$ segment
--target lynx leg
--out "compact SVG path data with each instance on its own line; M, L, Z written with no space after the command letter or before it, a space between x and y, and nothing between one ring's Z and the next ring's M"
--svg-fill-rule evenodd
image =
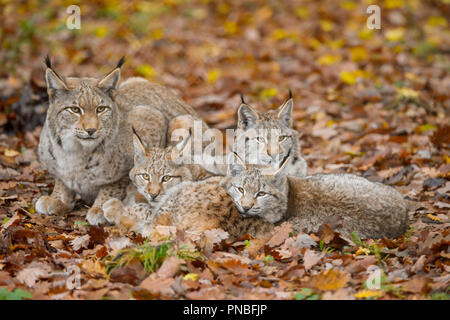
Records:
M36 211L42 214L51 214L49 215L57 214L61 214L69 212L73 209L75 200L75 193L69 189L63 184L61 180L56 179L54 188L52 194L49 196L41 196L38 200L35 205Z
M105 223L106 221L102 207L105 202L111 198L123 199L126 194L126 190L128 183L128 177L126 177L121 180L112 184L106 185L101 188L93 205L88 211L86 218L91 225L97 225Z

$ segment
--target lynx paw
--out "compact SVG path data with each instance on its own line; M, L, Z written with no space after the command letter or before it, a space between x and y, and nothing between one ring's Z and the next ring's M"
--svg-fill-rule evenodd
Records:
M117 223L118 218L119 218L122 211L125 210L122 203L119 199L113 198L111 198L103 204L102 208L104 213L104 216L108 222L113 223Z
M72 208L71 206L66 204L60 200L58 199L52 198L49 196L41 196L38 200L35 205L36 211L42 214L55 215L62 214L70 211Z
M90 225L99 226L97 225L103 224L107 221L106 220L104 216L104 213L102 209L97 207L93 207L88 210L88 212L86 218L88 221Z

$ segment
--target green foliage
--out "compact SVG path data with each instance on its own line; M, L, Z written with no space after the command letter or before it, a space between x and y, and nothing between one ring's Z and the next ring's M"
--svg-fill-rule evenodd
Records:
M295 294L295 300L318 300L319 297L317 293L315 293L312 289L308 288L303 288L299 290L301 291Z
M173 250L173 242L165 242L157 246L153 245L147 240L144 243L136 248L128 248L120 250L118 254L114 257L109 257L105 258L108 273L110 273L117 267L126 265L134 260L141 262L145 270L150 273L157 271L168 256L176 256L180 259L195 261L196 260L203 260L203 257L198 250L190 248L186 245L181 246L177 251Z
M268 264L272 263L274 261L274 257L273 256L269 254L270 255L266 255L264 258L265 263Z
M32 294L22 289L18 288L13 291L9 291L7 288L3 287L4 288L0 288L0 300L19 300L30 299L32 298Z
M433 293L430 297L431 300L450 300L450 294L449 294L445 292L435 292L437 293Z

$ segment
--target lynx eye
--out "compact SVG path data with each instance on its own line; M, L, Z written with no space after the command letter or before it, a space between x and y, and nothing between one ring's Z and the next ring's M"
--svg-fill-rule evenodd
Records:
M279 142L285 141L285 140L290 137L287 136L280 136L279 138Z
M162 182L167 182L171 180L172 178L172 176L171 176L166 175L162 177Z
M244 193L244 189L241 187L237 187L238 191L243 194Z
M260 143L264 143L265 142L264 138L260 137L257 137L256 140Z
M101 113L105 111L108 107L106 106L99 106L96 108L96 112L99 113Z
M81 108L80 108L76 106L71 106L66 109L68 109L73 113L77 114L81 114Z
M260 191L262 192L258 192L256 195L256 197L261 197L266 195L268 193L264 192Z
M145 173L140 175L142 176L142 178L147 181L150 179L149 175Z

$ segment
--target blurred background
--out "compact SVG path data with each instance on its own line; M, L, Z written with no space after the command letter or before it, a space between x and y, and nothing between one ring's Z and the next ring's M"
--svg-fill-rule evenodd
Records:
M234 127L240 91L248 103L261 110L276 107L286 99L289 87L294 92L296 128L303 133L303 151L314 165L320 167L330 163L355 164L362 171L374 164L379 168L415 163L435 165L450 163L448 148L450 97L450 0L312 1L291 0L283 1L228 0L102 1L56 1L52 0L18 1L1 0L0 30L0 133L21 138L31 131L37 138L47 105L43 61L46 54L50 54L54 67L61 75L100 76L109 71L124 54L127 60L122 70L122 77L141 76L173 88L213 126L222 129ZM368 30L366 23L370 15L365 12L370 4L377 4L381 9L381 29ZM81 8L81 29L69 30L66 25L69 14L65 11L72 4ZM386 142L372 133L386 134L394 145L382 154L377 153L380 143ZM33 144L19 139L14 148ZM427 150L416 154L418 148ZM381 161L387 158L395 163Z

